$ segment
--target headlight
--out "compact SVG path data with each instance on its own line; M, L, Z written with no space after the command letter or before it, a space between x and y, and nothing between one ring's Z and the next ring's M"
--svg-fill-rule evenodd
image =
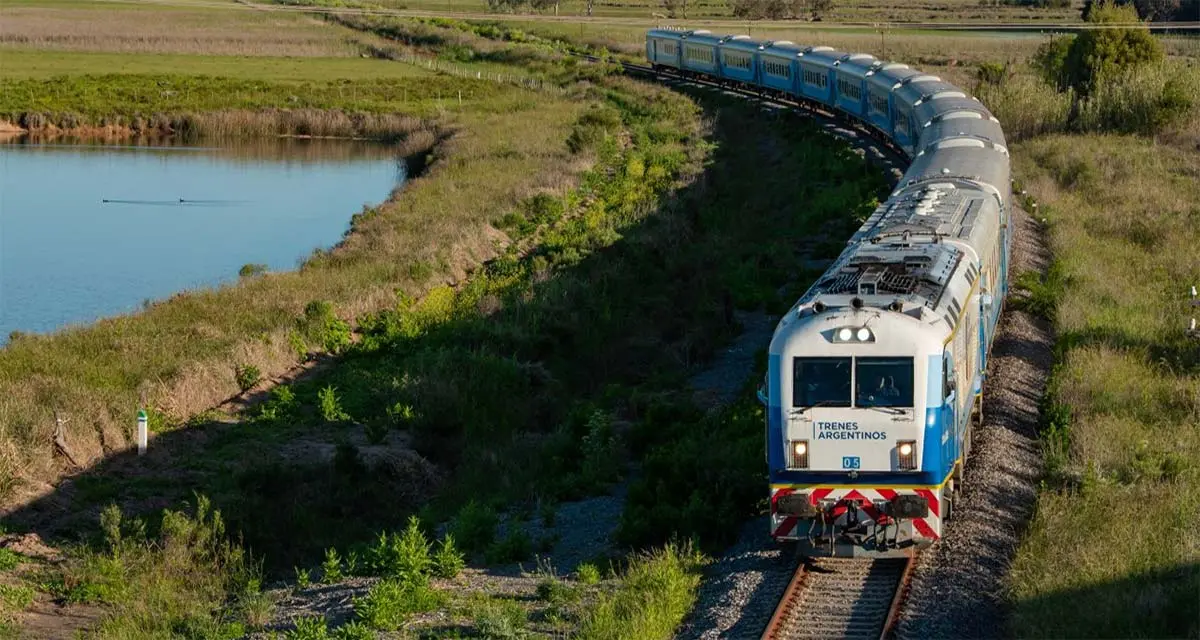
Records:
M836 343L871 343L875 342L875 337L872 331L866 327L842 327L835 330L833 334L833 341Z
M806 440L798 440L790 442L790 462L789 467L796 469L804 469L808 468L808 452Z
M897 442L897 456L899 469L904 470L916 470L915 440L902 440Z

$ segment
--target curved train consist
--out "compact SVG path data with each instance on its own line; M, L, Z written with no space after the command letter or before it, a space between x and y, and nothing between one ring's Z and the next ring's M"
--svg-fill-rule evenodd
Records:
M849 241L843 253L780 320L770 345L767 379L759 394L766 407L772 537L797 543L809 555L900 555L936 542L958 499L973 426L980 420L985 367L1008 285L1011 190L1009 153L998 121L980 102L953 85L904 65L823 47L691 31L657 30L648 31L645 51L654 69L713 80L827 110L881 133L908 156L911 165L894 190Z

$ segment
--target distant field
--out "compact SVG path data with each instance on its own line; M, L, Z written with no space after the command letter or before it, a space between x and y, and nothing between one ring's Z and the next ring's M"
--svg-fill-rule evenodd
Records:
M1035 9L1008 5L985 6L978 0L930 0L911 2L903 0L834 0L835 8L822 16L824 21L885 22L1051 22L1079 21L1082 1L1076 0L1069 9ZM604 1L593 5L593 16L608 17L651 17L668 14L661 1L646 0ZM475 12L488 10L486 0L384 0L376 4L397 8L418 9L457 12ZM678 16L693 19L733 17L732 3L724 0L704 0L688 3L686 9L678 12ZM584 0L568 0L559 4L558 15L583 15L587 9Z
M307 57L356 55L357 51L341 31L331 28L319 19L298 13L234 10L234 3L220 9L174 1L171 5L61 2L55 0L17 1L0 8L0 45L42 49L143 53L180 53L222 55L300 56ZM13 66L6 53L3 67Z
M145 74L208 75L250 80L289 81L362 80L396 78L434 77L430 73L416 66L375 59L353 58L298 58L267 56L207 56L203 55L48 51L25 48L0 48L0 56L5 61L0 66L0 78L22 79L78 74Z

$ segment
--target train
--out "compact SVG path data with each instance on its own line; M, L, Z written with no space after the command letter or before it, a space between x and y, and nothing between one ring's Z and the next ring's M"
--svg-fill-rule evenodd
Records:
M1000 123L979 100L937 76L866 54L696 30L652 29L646 34L646 54L653 70L745 89L834 115L887 141L908 159L908 168L889 196L856 231L834 262L779 320L769 346L767 373L757 395L764 406L771 537L810 556L903 556L936 543L960 501L972 435L982 421L985 372L1009 284L1012 190L1009 153Z

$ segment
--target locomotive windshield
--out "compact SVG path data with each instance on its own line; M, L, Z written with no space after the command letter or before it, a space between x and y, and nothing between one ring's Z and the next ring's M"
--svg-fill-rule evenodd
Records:
M865 408L876 407L896 407L913 408L914 386L913 359L900 357L857 357L856 362L856 406Z
M851 358L815 358L795 358L793 370L794 380L793 391L795 407L811 407L816 406L851 407Z

